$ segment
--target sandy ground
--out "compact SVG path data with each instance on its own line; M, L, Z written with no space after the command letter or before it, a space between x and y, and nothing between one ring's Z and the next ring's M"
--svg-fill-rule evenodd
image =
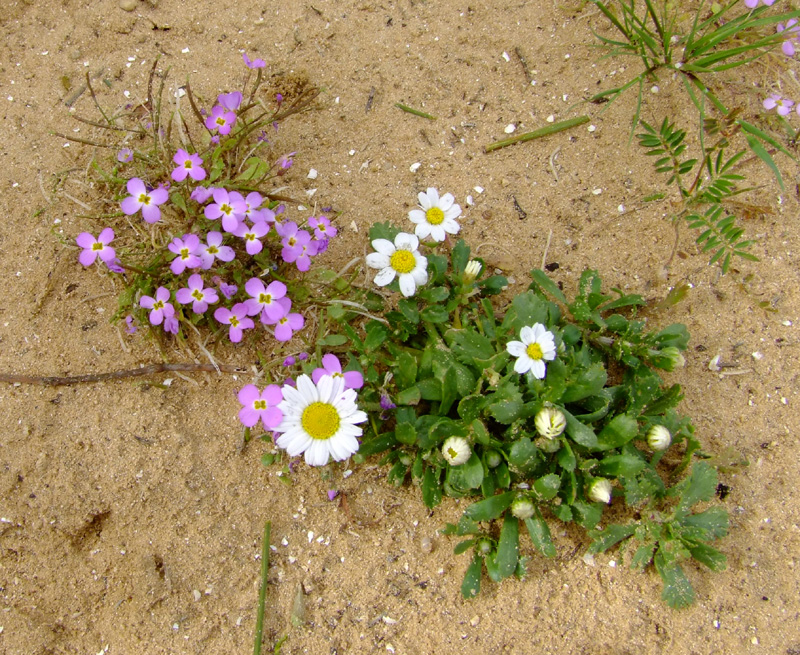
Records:
M681 281L694 285L686 301L650 320L686 323L693 337L685 369L669 377L687 392L682 410L692 416L706 448L750 463L722 472L732 532L721 544L730 566L720 575L689 565L699 602L683 612L662 605L657 575L631 572L615 552L584 562L585 535L552 523L559 555L554 561L534 556L526 579L491 585L474 601L461 600L460 582L468 562L437 529L458 517L464 504L450 499L430 513L415 488L391 488L374 460L345 477L341 465L322 472L299 465L288 486L260 463L265 443L242 444L235 393L249 377L199 375L164 388L129 381L67 387L1 386L0 404L0 652L9 654L244 653L252 651L263 523L271 519L274 545L265 633L270 644L288 631L282 653L576 653L609 654L800 653L798 470L798 205L795 165L784 157L785 192L754 162L743 169L759 187L748 199L767 208L746 221L760 263L742 262L725 278L705 262L685 228L666 280L661 273L674 244L668 202L643 204L641 198L663 187L636 145L627 146L632 97L601 115L599 106L569 107L624 75L619 61L598 62L590 29L606 29L594 8L532 0L502 5L483 0L262 2L140 1L128 12L114 0L4 0L0 24L0 103L3 133L0 179L0 373L67 375L130 368L160 360L155 346L108 323L118 289L109 278L80 267L72 240L91 224L68 194L90 205L95 201L80 179L93 150L50 135L51 131L91 136L91 129L73 122L64 103L88 71L110 81L101 94L110 107L146 97L147 72L158 54L174 85L187 78L207 98L236 87L244 72L241 51L266 59L276 81L301 75L326 89L319 110L286 123L275 149L300 152L288 180L298 194L314 185L319 200L341 212L342 233L325 256L331 266L367 252L367 227L377 219L402 224L419 191L430 185L476 201L464 214L463 236L524 289L529 269L540 266L552 230L546 261L569 292L585 267L598 268L608 284L658 300ZM513 122L523 132L583 112L591 114L593 125L486 155L482 150ZM646 99L644 118L659 123L665 113L690 122L684 97L666 80ZM728 90L748 116L758 114L768 76L759 68L750 80L733 75ZM254 353L230 348L219 353L222 362L249 367ZM288 617L299 587L307 624L292 628ZM717 353L740 374L723 377L707 368ZM438 116L433 122L399 111L399 101ZM347 493L348 508L326 499L332 485ZM86 93L74 104L80 115L93 116ZM54 193L56 177L73 168L59 194Z

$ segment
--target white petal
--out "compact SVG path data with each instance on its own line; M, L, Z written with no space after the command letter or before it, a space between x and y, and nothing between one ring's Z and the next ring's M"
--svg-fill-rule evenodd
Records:
M533 327L525 326L520 330L520 338L521 342L527 346L534 342L535 338L535 331Z
M441 225L431 225L430 230L432 238L437 242L443 242L446 237L445 231Z
M514 367L515 372L519 374L523 374L530 370L533 363L533 359L524 354L517 358Z
M390 257L396 250L395 246L391 241L384 239L377 239L372 241L372 246L377 252L385 255Z
M397 234L394 241L397 249L403 249L411 251L416 251L419 246L419 240L415 235L402 232Z
M423 239L427 238L431 232L432 226L426 222L422 222L417 224L415 228L415 234L418 238Z
M513 357L518 357L525 353L526 347L524 343L520 341L511 341L506 345L506 349Z
M428 279L428 275L427 270L423 268L417 267L410 274L414 281L417 286L421 286L427 283Z
M409 212L408 217L413 223L418 224L426 221L426 217L424 212L418 209L414 209Z
M305 460L308 465L313 466L322 466L328 463L329 457L329 449L326 440L312 440L312 444L305 450Z
M282 435L276 440L276 444L281 448L285 449L290 456L296 456L301 454L309 448L314 440L302 430L297 430L292 432L288 432Z
M545 376L545 365L543 361L539 360L531 360L531 373L538 379L543 379Z
M426 193L420 192L418 195L418 200L420 205L425 212L433 206L433 205L428 197Z
M385 286L391 283L395 279L396 271L392 268L387 266L387 267L381 270L375 277L373 281L377 286Z
M447 193L441 197L438 203L438 207L444 212L450 209L454 202L455 199L452 193Z
M308 375L302 374L297 379L297 388L306 402L305 406L314 402L320 402L320 397L319 392L316 386Z
M399 277L399 283L400 289L402 293L405 297L410 297L414 295L416 288L416 284L412 275L410 274L401 274Z
M461 207L457 204L455 204L444 212L444 216L445 220L449 220L454 219L461 215Z
M339 461L346 459L359 450L359 444L357 440L354 436L347 434L339 435L329 440L329 450L334 460Z
M390 266L390 257L382 253L379 253L371 253L366 256L367 263L371 268L382 269Z
M432 206L438 206L439 198L439 194L437 188L429 187L426 192L428 200L429 200Z

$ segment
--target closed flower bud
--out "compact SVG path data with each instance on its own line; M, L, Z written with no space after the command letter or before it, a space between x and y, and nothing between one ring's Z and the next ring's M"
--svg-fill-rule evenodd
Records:
M522 497L514 500L511 506L511 512L514 517L523 520L530 518L535 514L535 505L530 499Z
M485 461L487 465L490 469L496 468L502 461L502 457L497 451L491 450L486 453L485 457Z
M492 548L492 544L490 540L485 538L477 540L476 547L476 551L481 555L487 555L491 552Z
M463 282L466 284L474 281L480 273L482 266L480 262L476 260L470 260L467 264L464 273L463 278Z
M593 502L599 502L607 504L610 504L612 496L612 487L611 482L607 479L601 478L597 478L590 484L588 491L588 498Z
M668 429L661 425L653 425L648 432L646 438L649 445L654 451L662 451L667 449L671 445L672 437Z
M461 437L450 437L444 441L442 448L442 455L451 466L458 466L467 462L471 455L471 450L468 441Z
M566 425L566 420L564 415L560 410L550 407L546 407L537 413L534 421L537 432L542 436L548 439L553 439L559 436L564 432Z
M665 358L668 363L666 370L671 371L685 366L685 360L680 350L675 347L666 347L661 352L662 357Z

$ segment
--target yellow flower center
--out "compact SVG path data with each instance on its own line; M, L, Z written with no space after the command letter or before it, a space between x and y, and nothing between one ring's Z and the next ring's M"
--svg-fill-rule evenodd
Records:
M448 447L447 452L447 453L451 459L455 459L459 454L459 453L456 449L451 446L452 447Z
M159 310L163 309L165 305L163 301L159 300L153 304L152 310Z
M92 251L102 251L104 248L104 244L100 242L95 242L97 243L92 244Z
M191 296L195 298L198 301L202 302L204 299L204 295L199 289L195 289L191 294Z
M258 411L267 409L267 403L264 399L260 399L253 402L253 408Z
M187 259L190 255L189 250L188 248L184 248L180 250L180 255L181 259Z
M217 254L219 251L217 247L213 245L212 245L207 248L207 253L212 254Z
M219 208L221 212L226 214L227 215L231 214L233 210L231 206L226 203L223 203Z
M543 359L543 352L541 347L538 343L534 342L529 345L526 350L527 355L533 360L539 360Z
M434 206L427 210L425 215L427 222L433 225L437 225L441 224L444 220L445 216L443 211L438 207Z
M303 428L313 439L324 440L328 439L335 435L339 428L340 424L340 417L338 412L334 406L330 404L321 402L313 402L304 409L301 419L301 423Z
M258 299L259 303L264 304L271 304L272 302L272 298L271 294L260 293Z
M230 315L229 321L230 325L237 328L240 322L236 316L232 315L231 317Z
M149 204L150 199L148 195L144 193L141 193L138 198L138 202L144 204Z
M411 252L407 250L400 249L391 255L390 262L391 267L398 273L403 274L407 274L414 270L416 263L414 256Z
M226 123L226 121L224 117L219 117L216 119L216 123L220 126L224 126Z
M191 159L186 159L184 162L184 168L189 169L190 169L193 167Z

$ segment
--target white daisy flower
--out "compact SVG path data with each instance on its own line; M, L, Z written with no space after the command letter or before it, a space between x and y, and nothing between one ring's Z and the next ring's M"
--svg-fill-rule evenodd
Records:
M437 242L445 241L446 233L457 234L461 226L454 220L462 213L459 205L454 203L454 196L449 192L440 198L437 189L430 187L425 193L419 192L418 197L420 208L409 211L409 219L416 224L415 233L421 240L430 236Z
M304 453L306 463L312 466L322 466L328 463L329 457L336 461L344 460L359 450L358 438L362 433L362 429L354 425L368 420L366 413L358 409L356 390L344 388L344 379L324 375L316 385L307 374L297 377L297 388L284 384L282 391L284 400L278 404L284 418L274 431L282 433L276 440L278 446L285 449L290 456L296 456Z
M452 466L458 466L463 464L468 461L471 455L471 449L467 440L461 437L453 436L446 439L442 446L442 454L446 461Z
M417 287L426 283L428 279L427 266L427 259L418 252L419 241L416 236L406 233L398 233L393 243L385 239L377 239L372 241L372 246L377 252L369 254L366 259L368 265L373 268L381 269L374 279L375 284L382 287L388 285L398 276L400 289L404 296L409 297L413 296Z
M524 326L520 332L520 341L512 341L507 344L507 350L512 356L517 357L514 367L515 372L522 374L530 371L536 379L544 379L546 371L545 360L553 360L556 356L556 348L553 334L545 329L544 325L537 323L532 326Z
M669 431L665 426L659 425L653 425L647 433L646 438L649 445L653 450L660 451L666 450L671 445L672 437Z

